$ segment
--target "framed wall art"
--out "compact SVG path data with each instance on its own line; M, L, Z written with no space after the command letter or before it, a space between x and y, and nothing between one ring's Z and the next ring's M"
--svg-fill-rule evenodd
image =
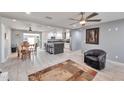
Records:
M99 44L99 28L93 28L89 29L86 29L86 43L89 44Z

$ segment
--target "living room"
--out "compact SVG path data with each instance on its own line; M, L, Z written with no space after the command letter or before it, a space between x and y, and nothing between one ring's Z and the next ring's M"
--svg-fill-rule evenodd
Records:
M124 15L123 0L29 0L0 0L0 92L3 93L18 93L16 92L23 93L32 93L36 92L49 93L93 93L91 92L100 93L123 93L124 91L124 62L123 64L124 56L124 51L122 47L124 43L123 39L124 33L123 29L124 21Z
M122 69L124 67L123 60L124 60L122 47L124 42L123 37L124 12L0 12L0 16L1 23L0 32L1 30L0 37L0 66L1 72L6 77L2 80L16 81L41 80L49 81L50 80L66 81L64 80L74 80L74 81L78 80L82 81L83 80L87 80L91 81L92 80L96 81L105 80L109 81L116 80L124 80L123 76L124 72ZM93 49L98 51L102 51L104 55L104 59L103 63L99 61L95 64L93 63L94 58L89 57L89 56L85 59L87 52ZM28 41L30 47L31 51L24 53L19 50L19 45L20 47L22 43L26 43L23 41ZM67 64L61 72L61 65ZM40 73L42 78L35 77ZM78 68L70 68L74 65L78 66ZM87 58L91 58L89 62L88 60ZM83 70L79 70L80 67ZM85 21L85 23L80 23ZM99 65L97 63L100 62ZM29 57L28 59L27 54Z

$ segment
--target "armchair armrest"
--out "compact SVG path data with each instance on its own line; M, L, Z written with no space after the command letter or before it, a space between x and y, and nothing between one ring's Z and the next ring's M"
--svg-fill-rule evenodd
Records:
M1 75L2 71L0 68L0 73Z
M85 52L84 55L87 56L93 56L94 55L92 51L88 51L90 52Z
M104 61L105 57L106 59L106 54L103 54L98 56L99 61Z

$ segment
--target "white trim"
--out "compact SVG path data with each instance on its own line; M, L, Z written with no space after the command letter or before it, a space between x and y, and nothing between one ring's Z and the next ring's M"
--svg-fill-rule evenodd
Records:
M113 61L109 59L106 60L110 62L111 62L111 63L120 65L124 65L124 63L116 61Z
M8 56L3 60L0 62L3 63L8 60L9 56Z

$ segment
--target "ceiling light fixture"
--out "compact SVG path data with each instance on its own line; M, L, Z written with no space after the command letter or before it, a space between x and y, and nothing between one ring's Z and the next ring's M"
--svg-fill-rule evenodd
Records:
M80 21L80 23L81 25L87 23L85 22L87 21L84 20Z
M13 22L16 22L16 19L12 19Z
M52 17L48 16L47 16L44 18L51 20L52 20Z
M74 27L76 27L76 24L73 24L75 25L71 25Z
M65 30L68 32L71 30L67 29Z
M33 28L29 27L29 31L32 31L32 29Z
M47 26L47 28L52 28L49 26Z
M28 15L32 13L30 12L26 12L27 15L28 13Z

